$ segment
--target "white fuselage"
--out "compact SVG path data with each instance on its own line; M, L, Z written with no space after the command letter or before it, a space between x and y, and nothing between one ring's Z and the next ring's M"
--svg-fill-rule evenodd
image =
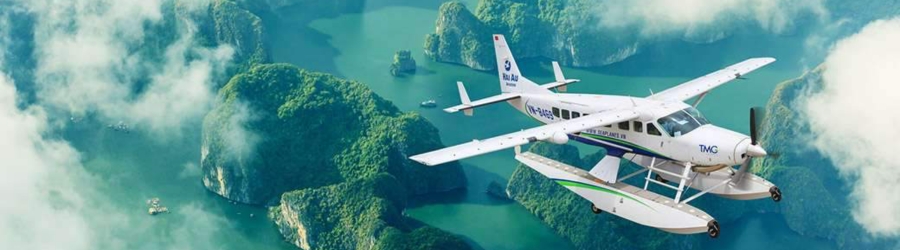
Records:
M673 125L667 118L674 113L693 108L682 102L663 102L641 98L622 96L583 94L539 94L537 95L524 95L519 99L508 101L512 106L529 116L543 123L548 124L608 110L625 109L635 109L641 114L640 118L630 121L591 129L575 134L570 134L569 138L587 144L606 148L610 155L620 156L625 153L631 153L681 162L689 162L694 165L736 165L744 161L744 154L750 144L749 136L706 123L695 127L683 134L667 129ZM663 127L662 122L669 126Z

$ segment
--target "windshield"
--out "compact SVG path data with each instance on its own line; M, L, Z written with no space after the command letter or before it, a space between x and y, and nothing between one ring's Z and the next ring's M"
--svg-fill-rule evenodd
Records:
M692 107L687 108L673 113L665 117L658 119L658 122L663 129L672 137L677 137L686 134L703 125L709 124L709 122L699 111Z

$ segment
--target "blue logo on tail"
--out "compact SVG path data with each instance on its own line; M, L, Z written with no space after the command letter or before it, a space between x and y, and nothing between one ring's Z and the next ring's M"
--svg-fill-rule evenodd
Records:
M510 71L511 69L511 64L509 60L506 60L504 64L504 66L506 71Z

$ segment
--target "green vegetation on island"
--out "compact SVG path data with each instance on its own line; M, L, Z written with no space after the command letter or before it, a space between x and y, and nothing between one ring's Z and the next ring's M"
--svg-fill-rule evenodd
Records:
M417 65L414 57L413 59L410 50L401 50L394 53L393 61L390 67L390 71L391 75L396 76L400 76L404 74L415 74Z
M269 62L269 57L265 42L266 35L266 31L259 17L232 0L216 0L210 3L208 16L206 16L200 24L201 35L204 34L204 38L215 44L228 44L232 46L235 51L233 60L236 67L235 72L243 71L256 64Z
M271 215L287 240L305 249L351 249L361 247L369 248L378 244L396 245L405 240L433 239L455 244L459 239L438 230L417 231L405 223L401 211L406 207L406 197L463 188L467 182L459 164L454 162L435 168L428 168L409 160L408 156L442 147L436 128L418 114L402 112L359 82L345 80L323 73L308 72L286 64L265 64L252 67L249 71L236 75L219 92L220 104L206 116L204 121L201 169L204 183L208 189L232 200L253 204L280 204L272 209ZM256 136L257 141L236 138L235 134Z
M407 159L407 156L441 147L437 129L416 113L402 113L393 105L375 94L361 83L337 78L327 74L310 72L285 64L256 65L247 72L236 75L219 93L221 104L209 113L204 121L202 166L205 174L204 181L211 190L236 201L254 204L265 204L285 192L298 189L322 186L360 178L383 172L391 173L404 185L410 194L421 194L464 187L465 179L458 163L451 163L439 168L428 168ZM260 139L250 154L242 158L233 153L229 135L241 126L232 121L240 115L240 106L246 106L256 118L247 120L245 126L248 133L256 134Z
M478 70L490 70L495 69L492 34L497 33L505 35L511 48L518 58L544 57L556 60L565 65L581 67L601 66L620 61L636 53L638 44L636 36L628 32L620 32L613 36L606 35L599 29L591 26L599 22L591 10L595 3L585 0L481 0L473 14L460 2L447 2L441 6L436 23L436 33L427 35L424 47L426 55L436 61L462 64Z

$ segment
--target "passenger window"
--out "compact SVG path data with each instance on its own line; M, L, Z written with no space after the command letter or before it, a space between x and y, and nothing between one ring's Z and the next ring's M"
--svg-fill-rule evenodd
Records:
M570 115L569 110L562 110L562 119L568 120L570 117Z
M552 110L553 116L559 118L560 116L560 109L559 109L555 107L553 107Z
M635 133L636 132L643 132L643 123L638 121L634 121L633 124Z
M618 128L622 130L629 130L629 122L622 122L618 124Z
M660 136L661 134L661 133L656 127L656 126L651 123L648 123L647 126L647 133L651 135Z
M612 125L610 124L603 126L607 128L612 128Z
M578 118L582 115L578 112L574 112L574 110L571 115L572 120L573 119Z

